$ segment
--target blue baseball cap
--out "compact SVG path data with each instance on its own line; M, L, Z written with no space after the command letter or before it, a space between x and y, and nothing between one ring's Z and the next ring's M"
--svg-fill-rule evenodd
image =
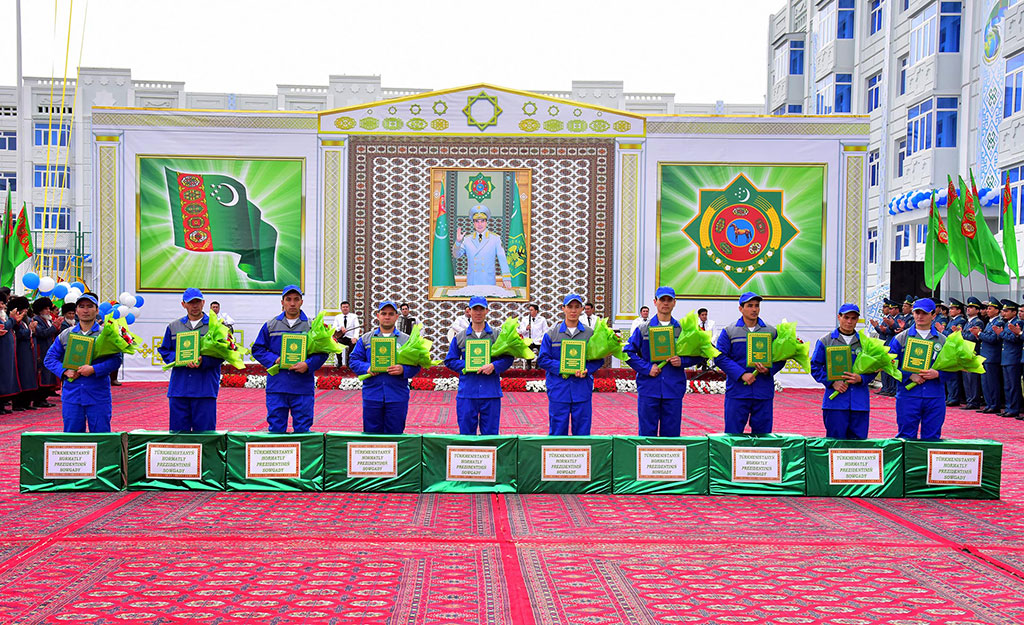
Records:
M931 299L927 298L921 298L916 300L913 304L913 311L920 310L929 313L935 312L935 304Z
M197 299L201 300L205 299L202 293L199 289L193 287L189 287L183 292L182 301L187 303Z
M282 291L281 295L284 297L291 292L296 292L301 296L305 295L304 294L301 289L296 285L287 285Z
M860 310L858 305L851 303L845 303L840 306L838 313L839 315L843 315L850 312L854 312L860 315Z
M738 301L741 306L747 302L754 300L761 301L764 299L762 297L753 292L745 292L740 296Z
M570 302L574 301L578 301L582 305L584 302L581 296L577 294L571 293L564 298L563 302L563 306L568 306Z
M488 308L488 303L485 297L481 296L472 296L470 299L468 304L470 308L479 307Z
M92 293L84 293L79 296L78 300L76 301L76 305L83 300L91 301L95 306L98 306L98 300L96 296Z
M661 286L656 289L655 296L655 300L660 299L667 296L676 299L676 294L673 287L665 286Z
M378 311L382 310L388 306L392 307L397 313L399 307L391 300L385 300L380 302L378 306Z

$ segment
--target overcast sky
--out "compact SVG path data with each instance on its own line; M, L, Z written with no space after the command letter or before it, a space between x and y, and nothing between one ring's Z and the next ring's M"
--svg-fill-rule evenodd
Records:
M785 5L783 0L520 0L516 1L408 0L277 0L75 0L72 18L68 76L73 76L81 53L81 66L131 68L133 79L183 81L187 91L275 94L277 84L327 85L329 74L380 74L384 87L440 89L483 81L518 89L569 90L572 80L622 80L628 92L675 92L677 102L762 103L765 95L768 16ZM56 35L53 1L22 0L23 68L25 76L63 76L70 2L58 0ZM0 85L14 85L16 77L15 0L0 0Z

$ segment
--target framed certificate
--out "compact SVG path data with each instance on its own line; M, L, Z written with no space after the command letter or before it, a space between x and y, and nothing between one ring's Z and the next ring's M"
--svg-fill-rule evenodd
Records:
M304 361L306 357L307 338L306 334L292 333L286 333L281 336L281 355L280 368L287 369L294 365Z
M757 364L761 364L767 367L772 367L772 338L770 333L766 332L750 332L747 336L747 367L753 367Z
M201 363L200 346L200 337L198 329L193 331L181 332L176 335L175 354L175 358L174 367L182 367Z
M586 342L582 340L562 340L560 350L560 375L570 376L582 371L586 371Z
M666 326L649 326L649 341L651 362L659 362L667 360L676 355L675 348L675 334L673 326L670 325Z
M63 363L64 369L76 370L80 367L91 363L95 340L94 337L73 333L69 333Z
M834 381L842 380L844 373L852 373L852 350L850 346L845 345L843 346L830 346L825 348L826 354L826 366L827 380Z
M393 336L391 337L372 337L370 343L371 354L370 363L370 371L377 373L386 372L389 368L397 363L397 338Z
M470 339L466 341L466 372L478 372L482 367L490 363L491 359L490 353L491 347L491 341L488 339Z
M908 337L904 350L902 363L900 368L908 372L917 373L927 370L931 367L934 345L931 341L910 337Z

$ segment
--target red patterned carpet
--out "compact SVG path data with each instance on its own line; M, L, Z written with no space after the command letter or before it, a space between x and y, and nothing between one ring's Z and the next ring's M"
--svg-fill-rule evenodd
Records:
M60 429L59 409L0 417L0 623L183 623L594 624L721 623L870 625L1024 623L1024 423L951 409L944 434L952 438L994 438L1005 443L1001 501L647 496L285 493L84 493L18 495L18 440L21 432ZM166 428L165 386L136 383L116 389L115 428ZM786 390L775 398L776 431L820 435L819 393ZM413 391L409 432L455 432L454 392ZM256 430L266 426L263 391L222 388L219 423L223 429ZM545 434L548 408L543 394L514 393L503 400L502 432L518 434ZM360 394L326 389L317 395L317 430L360 430ZM606 393L594 396L595 434L634 433L636 426L635 395ZM689 395L684 404L684 435L720 431L722 396ZM894 434L893 399L875 400L871 436L884 437Z

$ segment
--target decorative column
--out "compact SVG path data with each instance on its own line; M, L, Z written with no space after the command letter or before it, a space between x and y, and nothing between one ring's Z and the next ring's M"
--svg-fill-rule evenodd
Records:
M616 171L616 187L619 191L615 199L615 223L618 227L614 242L616 279L613 290L614 300L612 308L615 323L630 322L638 316L640 296L640 228L642 205L642 161L644 142L641 138L616 141L616 157L618 164Z
M323 192L323 216L322 289L322 309L330 311L339 311L340 303L345 297L345 262L347 231L343 201L346 186L344 173L347 156L347 146L344 138L333 138L329 140L321 140Z
M843 249L839 257L845 261L845 267L841 267L843 279L840 292L844 303L855 303L864 311L866 303L864 295L865 283L864 267L865 263L865 243L866 203L865 170L867 145L843 145L843 171L841 192L843 199L841 228L843 228L841 241Z
M95 135L97 177L96 178L95 200L97 209L93 226L93 279L90 288L100 294L100 299L108 299L116 297L118 292L119 244L119 227L118 216L119 192L120 136Z

